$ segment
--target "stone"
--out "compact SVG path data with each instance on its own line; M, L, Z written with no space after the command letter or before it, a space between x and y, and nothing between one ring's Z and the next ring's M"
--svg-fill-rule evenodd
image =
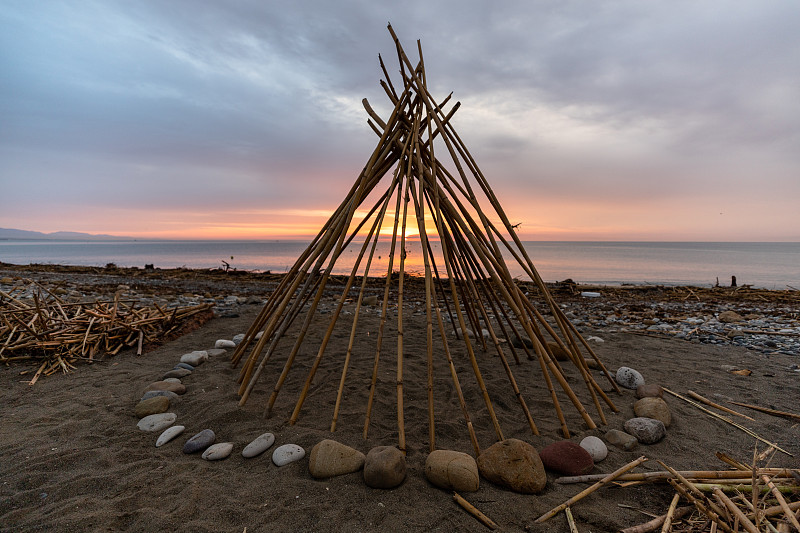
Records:
M187 440L183 447L183 453L190 454L205 450L214 443L216 436L212 429L204 429Z
M547 345L556 360L561 361L570 361L570 354L565 350L558 344L554 342L547 342Z
M181 383L181 381L179 378L171 377L170 378L162 379L162 381L170 383Z
M150 384L145 390L145 392L150 391L169 391L179 395L185 394L186 388L183 384L179 383L174 383L163 381L158 381Z
M174 413L160 413L146 416L137 422L137 426L141 431L152 432L161 431L172 425L176 420L178 416Z
M175 378L180 379L192 374L192 371L184 368L177 368L179 369L174 369L167 372L162 376L162 381L170 378Z
M637 387L635 394L636 398L656 397L659 398L663 397L663 389L660 385L654 384L645 384Z
M406 461L405 456L398 448L391 446L379 446L371 449L366 456L365 461L363 474L365 483L368 487L383 489L390 489L399 486L404 480L406 476Z
M619 385L629 389L635 390L640 385L644 385L645 381L642 375L634 369L622 366L618 369L615 376L615 380Z
M663 423L659 420L641 417L636 417L625 422L624 427L625 431L635 437L641 444L653 444L658 442L666 436L666 429Z
M187 353L181 356L180 362L189 364L194 367L196 367L208 360L208 353L205 351L192 351L194 352Z
M461 452L449 450L435 450L428 455L425 464L425 475L429 482L441 489L468 492L478 491L480 478L476 461L471 455Z
M212 349L206 350L210 358L213 357L217 357L224 356L227 352L227 350L214 348L215 349Z
M163 390L152 390L144 393L140 401L143 401L155 397L165 397L172 401L179 399L179 395L171 391Z
M285 444L275 449L273 453L272 458L273 463L277 466L282 466L302 459L305 455L305 451L301 446L294 444Z
M521 348L526 347L529 349L534 349L533 342L529 338L521 336L514 336L512 340L512 345L516 348Z
M599 462L605 459L608 454L608 449L605 443L599 437L593 436L587 436L580 442L580 446L587 451L595 463Z
M625 432L613 429L606 432L605 439L607 443L627 451L634 449L638 444L638 440L633 436Z
M245 447L242 452L242 456L246 458L250 458L258 456L272 446L275 440L274 434L270 433L264 433L256 438Z
M351 473L359 470L364 466L365 460L365 456L362 452L333 440L329 439L325 439L315 445L312 449L309 456L309 472L312 477L319 479L327 478Z
M221 443L213 444L204 451L201 457L205 460L212 461L221 460L227 458L232 452L234 446L233 442L225 442Z
M480 474L491 482L524 494L535 494L541 492L546 484L546 475L543 464L536 450L532 445L514 438L498 442L483 451L477 459L477 463Z
M732 323L743 322L744 318L739 314L734 311L728 310L721 312L718 316L718 320L723 323Z
M193 366L186 363L180 362L175 365L174 369L182 368L190 371L194 371L194 367Z
M538 452L545 469L567 476L575 476L587 474L594 468L594 462L589 452L574 442L565 440L556 442L545 447Z
M362 298L362 304L366 306L374 306L378 304L378 299L377 295L373 295L371 296L367 296Z
M669 427L671 423L671 413L667 404L662 398L654 397L645 397L634 402L634 411L637 417L641 417L659 420L664 424L665 428Z
M245 334L237 334L232 338L232 342L237 346L244 340L245 336Z
M164 413L168 411L170 403L170 399L163 396L156 396L139 402L135 407L134 411L137 418L143 418L150 415Z
M155 446L160 447L169 442L184 432L185 426L180 425L176 425L168 428L159 436L156 442Z
M234 341L230 340L222 339L218 339L215 343L214 347L217 349L234 348L236 347L236 343Z

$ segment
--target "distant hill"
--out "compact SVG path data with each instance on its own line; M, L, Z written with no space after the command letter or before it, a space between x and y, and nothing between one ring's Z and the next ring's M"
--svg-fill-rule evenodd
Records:
M102 241L135 240L131 237L122 237L103 234L92 234L77 232L60 231L51 233L44 233L40 232L5 228L0 228L0 240L89 240Z

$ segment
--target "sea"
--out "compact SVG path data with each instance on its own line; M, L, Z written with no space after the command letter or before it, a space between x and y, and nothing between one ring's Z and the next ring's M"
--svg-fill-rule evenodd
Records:
M548 283L570 279L583 284L612 285L635 284L710 286L730 286L732 276L736 277L737 284L770 289L800 288L800 242L580 242L526 241L523 245L541 277ZM280 273L288 271L308 245L307 241L128 240L124 241L0 240L0 262L22 265L43 264L102 266L112 263L119 266L144 268L149 263L160 269L184 267L198 269L227 268L242 270ZM419 241L407 241L404 267L407 272L419 274L424 272L422 251ZM338 274L350 274L363 245L353 242L342 254L331 271ZM387 273L391 243L380 241L369 271L370 275L381 276ZM528 279L510 253L504 252L512 276ZM432 243L437 264L442 265L439 243ZM401 253L397 253L393 267L396 272ZM358 273L364 273L364 259Z

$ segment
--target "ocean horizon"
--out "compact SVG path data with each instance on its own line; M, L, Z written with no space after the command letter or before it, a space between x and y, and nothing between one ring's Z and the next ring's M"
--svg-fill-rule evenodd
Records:
M738 284L770 289L800 288L800 242L689 242L653 241L522 241L525 249L542 278L549 282L571 279L578 283L603 285L642 284L709 286L729 286L734 275ZM19 265L50 264L89 266L104 266L111 263L124 267L143 267L149 263L158 268L188 268L205 269L229 267L236 270L287 272L308 245L309 240L57 240L36 239L32 240L0 240L0 262ZM420 275L424 272L420 242L412 239L406 243L406 271ZM337 274L349 274L360 252L360 243L353 242L342 254L332 270ZM369 274L373 276L386 275L391 242L379 242ZM512 276L528 279L510 254L503 251ZM438 242L432 242L435 258L442 259ZM399 269L396 258L393 270Z

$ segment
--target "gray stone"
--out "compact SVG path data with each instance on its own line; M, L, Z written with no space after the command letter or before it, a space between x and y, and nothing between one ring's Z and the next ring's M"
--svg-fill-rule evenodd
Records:
M206 449L201 456L204 460L212 461L221 460L227 458L232 452L234 445L232 442L226 442L214 444Z
M158 381L153 383L152 383L146 388L145 392L152 391L169 391L179 395L185 394L186 390L185 386L180 383L175 383L163 381Z
M159 436L156 442L155 446L160 447L169 442L184 432L185 426L180 425L176 425L168 428Z
M637 417L629 420L625 422L624 427L625 431L634 436L640 443L647 444L655 444L666 436L666 429L663 423L659 420L649 418Z
M190 371L194 371L194 367L193 366L186 363L180 362L176 364L174 368L177 369L182 368Z
M438 487L446 490L463 491L468 492L477 491L479 487L479 474L477 464L474 458L466 453L449 450L435 450L428 455L425 465L425 475L429 482Z
M238 334L233 337L232 342L237 346L244 340L245 336L245 334Z
M162 376L162 381L170 378L176 378L180 379L192 374L192 371L184 368L177 368L179 369L174 369L167 372Z
M208 360L208 355L207 351L192 351L194 352L187 353L181 356L180 362L189 364L194 367L196 367Z
M171 377L169 378L163 379L162 381L170 383L178 383L178 384L182 383L180 379L175 377Z
M214 348L219 349L231 348L235 348L237 346L236 345L232 340L220 339L215 342Z
M154 397L165 397L172 401L179 399L179 395L171 391L163 390L153 390L145 392L141 399L141 401L147 400Z
M251 458L259 455L272 446L275 440L274 434L270 433L264 433L256 438L245 447L242 452L242 456L246 458Z
M639 386L645 384L645 381L642 375L634 369L627 367L620 367L617 371L615 377L616 382L623 387L634 390Z
M161 413L159 414L155 414L149 415L143 418L137 423L137 427L142 431L151 432L161 431L172 425L176 420L178 416L174 413Z
M312 477L319 479L327 478L359 471L363 466L365 461L365 456L362 452L333 440L329 439L325 439L314 446L311 451L309 457L309 472Z
M364 467L364 480L366 485L372 488L389 489L399 486L404 480L406 476L406 463L405 456L400 450L395 447L389 446L378 446L370 450L366 457Z
M277 466L282 466L302 459L305 455L305 451L301 446L294 444L286 444L279 447L273 452L272 459L273 463Z
M228 350L215 348L213 349L206 350L210 358L211 357L218 357L223 356L228 352L226 351Z
M605 439L607 443L627 451L634 449L638 444L638 440L633 436L625 432L613 429L606 432Z
M535 494L540 492L544 489L547 479L543 464L535 448L531 445L523 441L511 438L496 443L483 451L477 459L477 463L480 474L491 482L524 494Z
M580 442L580 446L589 453L595 463L602 461L608 456L608 449L605 443L599 438L595 436L587 436Z
M210 429L206 429L191 437L183 446L183 453L188 454L195 453L204 450L213 444L216 437L214 432Z
M671 423L671 413L667 404L662 398L654 397L645 397L634 402L634 411L637 417L641 417L659 420L664 424L665 428L669 427Z

